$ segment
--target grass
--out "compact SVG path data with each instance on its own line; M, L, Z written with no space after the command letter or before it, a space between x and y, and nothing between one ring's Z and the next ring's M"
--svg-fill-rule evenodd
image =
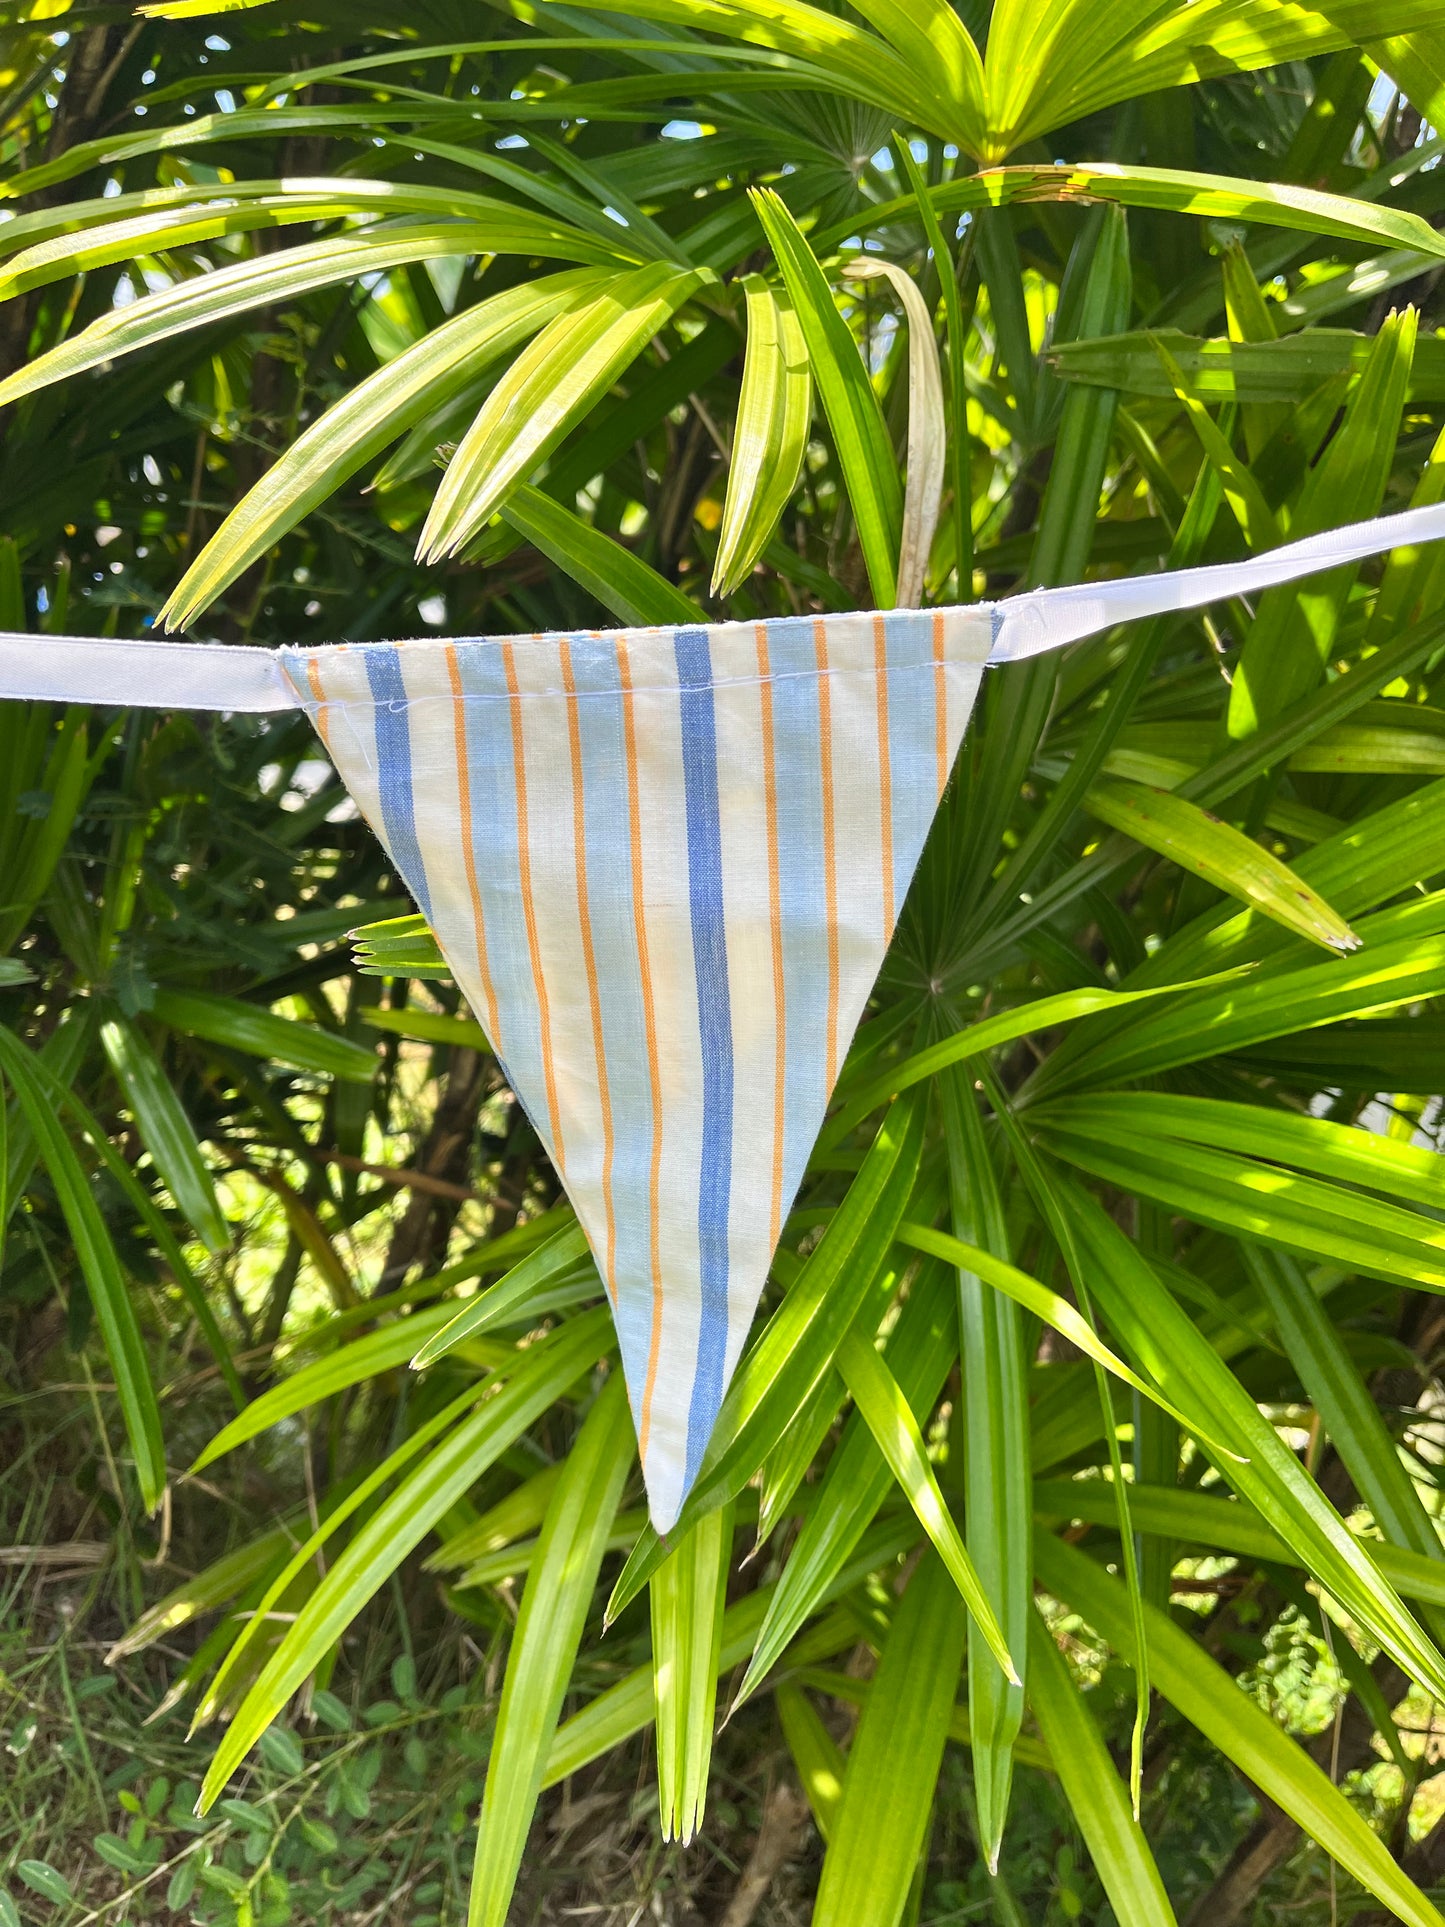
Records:
M192 1811L215 1733L186 1734L187 1713L166 1695L209 1629L187 1628L109 1666L106 1654L140 1609L268 1517L306 1503L293 1440L270 1439L223 1488L202 1477L177 1485L166 1533L123 1530L112 1483L120 1472L110 1395L82 1353L80 1375L5 1405L2 1422L34 1484L7 1479L6 1556L0 1574L1 1889L24 1927L90 1927L93 1922L275 1927L292 1920L342 1927L460 1927L482 1784L501 1688L514 1587L460 1596L418 1570L406 1569L345 1636L328 1684L309 1693L286 1726L274 1727L206 1820ZM765 1805L793 1773L770 1700L754 1701L721 1731L714 1751L710 1803L698 1838L686 1849L661 1840L648 1731L545 1795L532 1830L512 1918L533 1927L576 1920L608 1927L708 1927L742 1918L728 1911L757 1852ZM1038 1925L1112 1918L1051 1775L1023 1766L999 1876L990 1876L977 1849L967 1748L946 1751L919 1905L919 1927L993 1919ZM1209 1647L1232 1658L1246 1687L1292 1733L1328 1746L1342 1700L1340 1675L1315 1610L1261 1623L1255 1582L1225 1559L1186 1562L1175 1578L1177 1596L1214 1610ZM1146 1829L1181 1918L1259 1821L1259 1803L1183 1723L1156 1717L1146 1758ZM821 1865L823 1840L796 1795L753 1920L761 1927L804 1927ZM1062 1608L1054 1627L1121 1764L1127 1760L1133 1678ZM1425 1779L1407 1816L1400 1769L1378 1757L1342 1776L1361 1810L1405 1839L1426 1832L1445 1794L1445 1777ZM1318 1848L1290 1852L1258 1891L1248 1920L1331 1920L1329 1867ZM832 1740L846 1746L874 1657L862 1622L858 1642L805 1680ZM575 1685L589 1697L646 1657L641 1628L622 1623L593 1650ZM1445 1763L1445 1731L1418 1694L1399 1711L1403 1745L1431 1772ZM185 1406L186 1427L202 1437L226 1415L218 1388L203 1384Z

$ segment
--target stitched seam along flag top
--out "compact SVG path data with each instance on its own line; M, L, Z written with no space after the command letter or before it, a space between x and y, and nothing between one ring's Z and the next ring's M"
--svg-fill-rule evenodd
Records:
M869 997L976 697L984 664L1035 654L1139 616L1187 608L1445 534L1445 507L1346 528L1238 564L1036 593L998 604L655 629L257 650L152 641L0 636L0 696L128 702L263 711L300 703L428 923L573 1202L611 1299L654 1523L666 1532L695 1480L842 1062Z

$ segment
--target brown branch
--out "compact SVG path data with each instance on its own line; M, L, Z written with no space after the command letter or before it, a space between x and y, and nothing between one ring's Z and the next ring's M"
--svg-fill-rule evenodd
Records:
M309 1155L317 1161L333 1164L351 1171L374 1176L398 1188L407 1188L433 1196L461 1203L477 1200L482 1195L470 1187L451 1182L411 1167L394 1167L368 1162L337 1150L315 1149Z
M488 1055L465 1047L454 1047L448 1052L445 1084L429 1130L412 1166L433 1182L430 1186L412 1185L414 1195L394 1231L376 1292L381 1295L400 1283L416 1264L440 1259L446 1248L458 1202L474 1195L465 1185L479 1110L492 1088L493 1059Z
M759 1832L736 1889L717 1927L749 1927L772 1883L798 1848L810 1812L803 1795L785 1780L773 1785L765 1798Z

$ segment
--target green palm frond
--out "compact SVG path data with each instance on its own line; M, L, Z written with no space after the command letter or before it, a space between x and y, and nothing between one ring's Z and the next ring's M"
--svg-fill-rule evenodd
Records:
M1428 1810L1402 1695L1445 1697L1434 1301L1444 1289L1445 557L1412 551L1190 618L1164 619L991 675L806 1176L704 1469L667 1545L646 1525L604 1289L581 1229L437 947L296 715L219 725L0 709L0 1319L58 1294L76 1348L95 1325L106 1381L82 1410L132 1534L183 1464L224 1486L252 1454L280 1496L135 1619L118 1660L220 1615L170 1687L220 1732L204 1794L213 1807L290 1700L331 1689L401 1586L429 1629L467 1625L486 1648L474 1878L445 1902L475 1927L548 1903L527 1842L551 1789L655 1736L661 1842L708 1836L736 1738L799 1782L815 1921L1210 1919L1223 1894L1169 1786L1207 1758L1241 1835L1252 1788L1323 1854L1259 1889L1257 1918L1372 1908L1439 1927L1404 1842ZM997 598L1020 586L1226 558L1445 492L1440 0L869 1L848 14L803 0L631 0L475 22L166 0L130 40L85 16L92 66L29 23L15 37L3 156L0 627L113 633L158 620L258 642L687 622ZM1259 1704L1305 1601L1325 1615L1331 1701L1381 1741L1338 1775ZM191 1329L238 1410L192 1417ZM318 1491L297 1484L295 1442L326 1436Z

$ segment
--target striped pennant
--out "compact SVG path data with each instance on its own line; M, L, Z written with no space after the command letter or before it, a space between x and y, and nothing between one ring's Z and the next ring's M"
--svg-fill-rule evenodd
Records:
M611 1297L653 1517L662 1532L674 1522L699 1466L845 1053L875 980L999 628L995 611L973 608L616 632L282 650L282 666L359 806L427 919L577 1210Z
M585 634L264 650L230 645L49 636L0 631L0 698L266 712L302 704L436 935L572 1199L612 1298L655 1523L667 1530L695 1477L842 1060L870 992L971 709L984 664L1020 661L1133 620L1176 613L1445 538L1445 504L1427 504L1218 565L1042 590L975 607Z

